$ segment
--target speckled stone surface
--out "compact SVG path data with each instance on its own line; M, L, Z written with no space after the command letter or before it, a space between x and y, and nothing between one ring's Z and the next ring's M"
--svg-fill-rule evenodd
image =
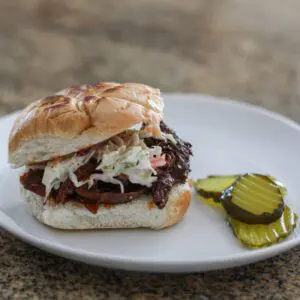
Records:
M300 122L300 33L300 2L296 0L208 0L181 1L177 0L116 0L110 1L86 0L16 0L12 1L0 0L0 116L21 108L31 101L71 84L108 80L143 82L160 88L165 92L196 92L228 97L255 104L277 111ZM220 299L300 299L299 247L280 256L249 266L200 274L182 275L144 274L121 271L114 271L85 265L51 255L27 245L0 229L0 299L193 299L197 300Z

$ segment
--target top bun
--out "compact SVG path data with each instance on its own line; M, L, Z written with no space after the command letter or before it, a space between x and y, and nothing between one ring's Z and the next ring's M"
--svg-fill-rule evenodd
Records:
M73 86L60 91L53 95L32 103L19 115L15 121L9 137L9 162L14 168L44 161L75 152L101 142L135 125L142 123L148 124L150 128L158 129L159 123L163 117L164 104L159 89L155 89L146 85L134 83L127 83L121 84L108 82L89 85ZM153 132L159 135L159 130Z

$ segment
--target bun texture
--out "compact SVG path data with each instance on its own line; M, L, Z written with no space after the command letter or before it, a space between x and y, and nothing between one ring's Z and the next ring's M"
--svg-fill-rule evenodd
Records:
M9 163L15 168L52 159L69 154L102 142L119 133L135 125L143 123L148 124L155 134L159 134L159 124L163 117L164 104L159 90L143 84L133 83L126 83L122 84L110 82L98 83L99 84L75 86L64 89L51 96L35 101L22 111L15 121L9 137Z
M68 201L67 203L55 205L43 205L43 198L25 189L21 185L21 194L27 203L29 211L42 223L54 228L71 230L82 229L99 229L142 228L160 229L171 226L180 221L186 212L190 204L191 196L190 187L187 181L185 184L178 184L174 186L169 195L167 205L162 209L158 209L149 195L145 195L126 204L119 204L108 207L106 206L100 206L97 213L93 214L77 202Z

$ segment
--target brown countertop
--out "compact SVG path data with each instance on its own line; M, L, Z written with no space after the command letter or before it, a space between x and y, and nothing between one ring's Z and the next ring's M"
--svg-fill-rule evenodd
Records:
M300 91L299 87L300 49L299 20L300 2L289 0L244 0L196 0L192 1L158 0L94 1L75 0L60 1L48 0L8 1L0 0L0 116L23 107L31 101L71 84L101 81L133 81L146 83L159 88L164 92L196 92L232 98L263 106L288 116L300 123ZM253 265L226 270L190 275L159 275L107 270L71 261L48 254L25 244L4 231L0 229L0 299L171 299L300 299L299 247L280 256Z

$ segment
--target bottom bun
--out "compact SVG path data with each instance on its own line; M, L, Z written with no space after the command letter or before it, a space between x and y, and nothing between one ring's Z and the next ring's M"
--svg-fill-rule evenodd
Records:
M152 200L151 196L142 196L126 204L120 204L108 207L100 206L96 214L91 213L82 205L77 202L68 202L64 204L50 205L43 205L43 197L39 196L32 192L25 189L21 185L21 194L26 201L31 212L40 222L52 227L62 229L97 229L136 228L143 227L145 228L160 229L171 226L180 221L189 207L191 196L189 185L187 181L185 184L179 184L174 186L169 195L167 205L162 209L158 209Z

